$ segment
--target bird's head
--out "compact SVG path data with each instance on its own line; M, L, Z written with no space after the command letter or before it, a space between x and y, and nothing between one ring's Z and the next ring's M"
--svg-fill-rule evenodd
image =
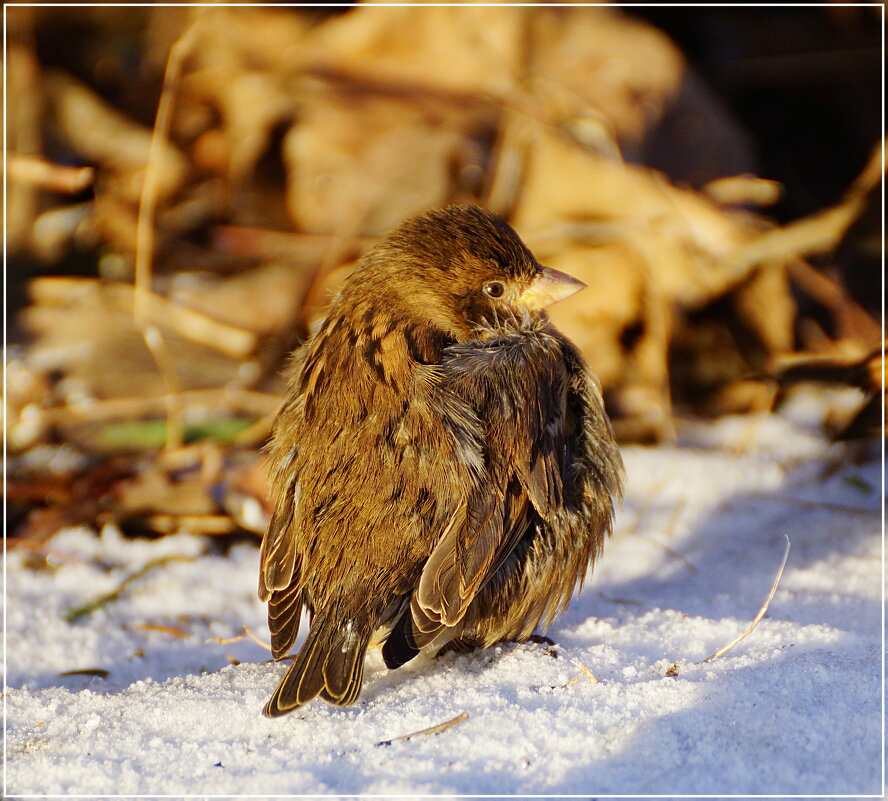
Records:
M366 270L378 281L388 281L388 291L397 293L402 309L405 303L416 316L424 318L460 342L493 334L538 317L542 308L568 297L585 287L581 281L551 268L540 265L512 228L493 214L474 206L453 206L414 217L407 221L386 238L367 262Z

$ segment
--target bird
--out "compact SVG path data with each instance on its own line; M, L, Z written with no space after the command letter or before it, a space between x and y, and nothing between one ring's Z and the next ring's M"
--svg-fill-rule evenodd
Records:
M472 650L503 641L524 642L564 610L611 533L625 471L596 379L577 348L550 323L544 308L585 288L579 280L538 262L513 229L497 215L474 205L453 205L410 218L370 249L334 296L319 326L294 354L286 370L287 390L272 428L268 448L271 513L260 551L259 598L267 603L273 658L282 659L294 645L304 610L311 617L307 637L262 712L271 718L285 714L318 697L334 705L352 705L360 695L367 646L381 643L385 666L395 670L423 651Z

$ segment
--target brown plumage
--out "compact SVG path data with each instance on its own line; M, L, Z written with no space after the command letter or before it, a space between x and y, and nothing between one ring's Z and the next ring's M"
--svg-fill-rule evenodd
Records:
M609 534L623 467L595 380L574 346L550 325L541 308L582 288L575 279L539 265L509 225L488 212L472 206L456 206L410 219L367 254L332 303L317 333L296 353L289 371L289 390L273 429L270 483L276 506L262 545L259 594L267 603L274 658L285 655L295 640L303 607L312 615L308 638L264 709L269 717L283 714L319 696L334 704L352 704L360 692L365 652L373 632L382 630L385 664L396 668L427 647L487 646L503 639L522 641L564 609Z

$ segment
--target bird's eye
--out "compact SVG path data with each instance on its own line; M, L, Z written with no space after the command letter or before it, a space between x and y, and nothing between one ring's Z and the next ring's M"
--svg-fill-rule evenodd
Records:
M498 281L490 281L484 285L483 290L485 294L492 298L498 298L502 297L505 291L505 287L503 283Z

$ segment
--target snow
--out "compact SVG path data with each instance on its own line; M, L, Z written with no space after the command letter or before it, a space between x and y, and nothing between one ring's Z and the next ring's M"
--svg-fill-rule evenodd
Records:
M882 613L881 462L875 447L857 464L855 447L827 443L811 426L804 407L784 414L684 425L678 446L624 447L629 483L613 541L567 613L548 631L557 646L505 644L471 654L419 659L394 673L385 669L377 652L369 655L363 693L356 707L339 709L317 701L280 720L264 719L260 710L284 668L249 638L217 642L242 635L244 624L265 639L264 608L256 598L257 548L242 544L223 557L208 540L182 535L150 541L124 538L116 531L65 530L52 539L50 560L37 570L34 556L20 549L7 555L6 794L252 794L264 796L294 794L745 794L882 795ZM117 587L126 576L154 559L174 556L125 588L120 597L75 624L64 620L65 612ZM701 661L746 629L767 596L785 548L785 534L793 542L789 560L767 615L751 635L713 662ZM469 719L439 733L378 744L450 720L465 711ZM108 677L58 674L92 667L109 671Z

